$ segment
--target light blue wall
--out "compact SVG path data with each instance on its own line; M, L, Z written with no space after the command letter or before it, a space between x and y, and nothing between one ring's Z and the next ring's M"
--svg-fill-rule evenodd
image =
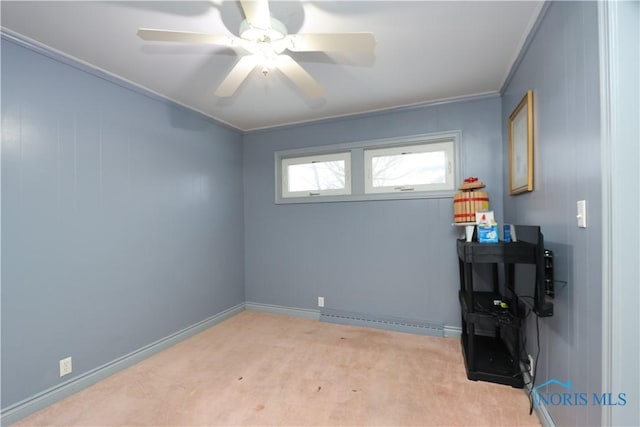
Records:
M247 301L310 309L317 308L317 296L325 296L325 307L382 316L392 316L437 322L452 326L460 326L457 292L459 285L455 240L460 230L452 227L452 198L411 200L274 205L274 152L278 150L343 143L424 133L457 130L462 130L462 164L464 176L479 176L487 185L493 208L502 217L502 146L499 96L477 99L396 111L251 133L244 138L245 187L245 285Z
M523 224L541 224L547 247L555 252L555 279L569 282L566 287L556 283L555 313L553 317L540 320L540 357L538 363L537 384L555 378L563 382L570 379L575 390L581 392L601 392L602 260L600 122L597 4L593 2L554 2L548 9L534 38L504 93L502 102L503 134L505 149L507 145L506 125L508 116L528 89L534 90L535 180L533 192L517 196L504 196L505 221ZM551 406L549 411L557 425L600 425L600 408L590 405L585 407ZM576 221L576 201L587 200L588 229L578 229ZM528 353L536 354L535 322L528 322ZM504 162L504 182L508 183L508 165Z
M73 378L244 301L243 267L242 135L197 114L151 98L2 39L2 408L6 407L69 379L58 376L58 359L73 356Z

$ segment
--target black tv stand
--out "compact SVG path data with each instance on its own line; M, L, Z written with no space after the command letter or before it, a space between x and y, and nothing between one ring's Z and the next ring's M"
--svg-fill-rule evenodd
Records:
M522 388L524 384L519 362L520 340L523 314L514 292L514 264L537 264L537 244L525 242L515 242L481 243L458 240L457 245L460 273L460 285L459 298L461 307L462 329L462 346L467 376L471 380L482 380ZM473 275L475 264L492 264L493 290L482 292L474 290ZM500 287L498 271L499 264L504 266L504 284Z

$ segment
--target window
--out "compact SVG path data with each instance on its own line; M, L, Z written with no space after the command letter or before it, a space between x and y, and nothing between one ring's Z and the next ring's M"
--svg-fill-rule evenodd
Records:
M461 131L442 132L326 145L283 150L274 152L275 204L413 199L422 198L452 198L456 191L456 184L461 182L460 154L461 150Z
M415 145L407 145L376 149L368 149L364 150L365 174L365 193L381 193L452 190L455 188L453 166L453 141Z
M282 176L282 197L302 197L348 195L351 191L350 160L351 152L344 152L301 157L283 158L281 170Z

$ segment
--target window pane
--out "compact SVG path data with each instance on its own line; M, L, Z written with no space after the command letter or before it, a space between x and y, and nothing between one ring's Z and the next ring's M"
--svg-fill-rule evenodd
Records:
M434 151L432 152L412 153L388 155L376 156L372 156L372 179L373 187L382 187L416 185L435 184L442 184L446 183L446 168L447 160L445 151Z
M301 164L289 165L287 170L288 178L288 192L309 191L317 191L337 189L345 189L345 160L335 160L337 161L315 162Z

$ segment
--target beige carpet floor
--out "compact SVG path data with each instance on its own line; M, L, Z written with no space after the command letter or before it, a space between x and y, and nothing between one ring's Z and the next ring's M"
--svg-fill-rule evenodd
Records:
M528 399L522 390L486 382L474 382L466 379L459 339L429 337L364 328L323 323L312 320L246 311L108 378L19 422L17 426L238 426L242 425L299 426L423 426L540 425L535 415L529 416Z

